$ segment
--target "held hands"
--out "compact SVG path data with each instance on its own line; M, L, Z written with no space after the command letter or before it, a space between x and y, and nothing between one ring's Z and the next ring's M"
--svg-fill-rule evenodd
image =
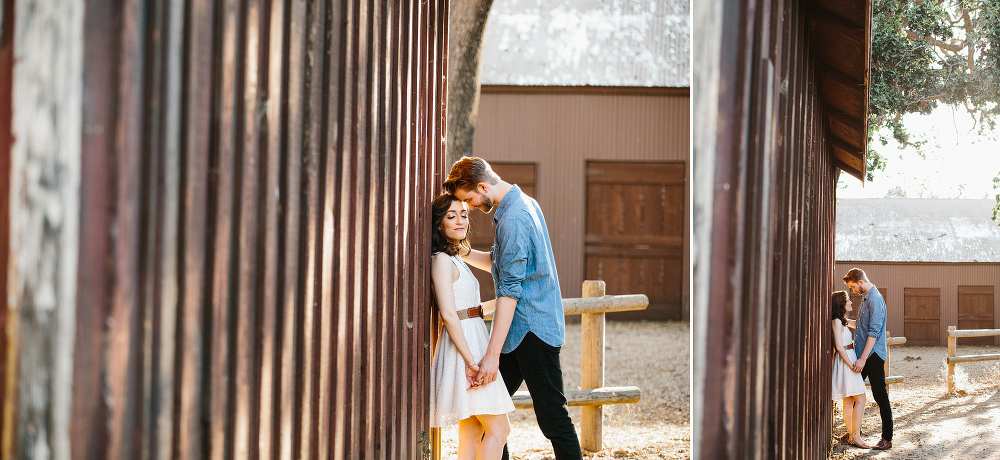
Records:
M860 358L855 361L853 367L852 365L852 370L856 373L860 373L863 369L866 361L864 358Z
M476 364L466 364L465 368L465 372L467 380L469 384L467 391L478 388L480 386L476 382L476 377L479 371L479 366Z
M478 364L479 370L476 376L476 382L477 386L484 386L496 380L499 363L498 357L492 356L488 353L487 353Z

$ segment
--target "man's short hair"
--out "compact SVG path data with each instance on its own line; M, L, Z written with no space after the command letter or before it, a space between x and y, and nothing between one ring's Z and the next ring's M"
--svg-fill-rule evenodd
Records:
M443 184L445 191L450 194L454 194L458 190L466 190L475 189L479 183L486 183L491 185L495 185L499 182L500 178L491 168L489 164L483 159L478 157L461 157L452 167L449 177Z
M867 277L865 273L862 269L858 268L852 268L843 278L844 283L852 282L859 283L863 281L868 281Z

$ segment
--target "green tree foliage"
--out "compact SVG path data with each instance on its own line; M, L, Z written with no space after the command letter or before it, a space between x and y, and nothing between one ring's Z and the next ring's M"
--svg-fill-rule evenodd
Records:
M992 132L996 127L996 119L1000 111L1000 0L874 0L869 108L869 142L880 132L888 132L903 147L919 152L923 141L914 140L901 121L903 115L909 113L929 113L941 103L962 107L975 121L979 132ZM885 169L885 159L874 150L869 150L868 180L872 180L874 171ZM997 194L993 220L1000 222L1000 194ZM881 145L887 145L888 135L878 135ZM994 183L1000 184L999 171Z

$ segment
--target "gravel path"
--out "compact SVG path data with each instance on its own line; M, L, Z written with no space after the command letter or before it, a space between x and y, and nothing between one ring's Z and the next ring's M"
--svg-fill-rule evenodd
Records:
M638 404L610 405L604 407L604 450L586 457L592 459L690 459L690 344L689 325L685 322L608 322L606 326L605 386L638 386L642 391L642 398ZM512 432L508 443L514 460L541 460L554 459L551 446L538 429L532 410L516 410L511 414ZM580 380L580 324L566 324L566 341L561 354L565 388L578 388ZM457 446L457 430L453 427L442 431L444 459L454 459ZM578 431L580 407L569 407Z
M869 451L834 442L831 459L1000 459L1000 379L1000 361L976 362L956 365L956 392L950 396L946 394L946 365L947 347L917 347L895 346L890 348L890 375L905 376L905 382L889 386L889 397L892 404L894 420L894 447L887 451ZM869 391L862 436L870 443L877 442L881 432L879 413ZM957 355L1000 353L1000 346L958 346ZM839 401L834 412L834 435L841 435L845 431Z

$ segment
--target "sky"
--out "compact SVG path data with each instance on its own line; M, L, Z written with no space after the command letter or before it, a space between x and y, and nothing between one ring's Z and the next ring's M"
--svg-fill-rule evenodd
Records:
M891 141L884 147L876 139L871 148L886 157L887 165L885 171L876 171L874 180L863 185L858 179L843 173L837 191L837 198L882 198L898 187L905 193L907 198L970 198L974 199L993 198L1000 190L994 190L993 178L1000 173L1000 129L986 136L979 135L969 114L960 107L957 111L947 106L941 106L930 115L910 114L904 116L903 120L913 139L927 139L927 143L923 148L926 158L921 158L913 149L899 150L897 142Z

